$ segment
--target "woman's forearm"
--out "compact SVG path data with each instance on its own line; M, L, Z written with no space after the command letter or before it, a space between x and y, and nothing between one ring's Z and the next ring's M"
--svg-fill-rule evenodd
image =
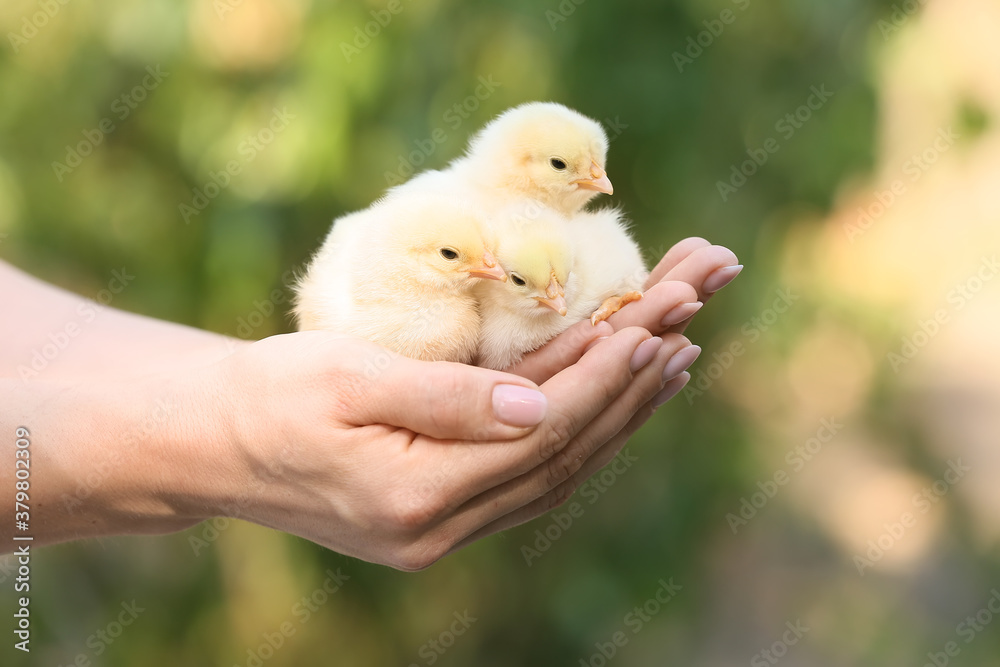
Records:
M176 531L201 520L223 501L228 474L216 474L235 459L221 452L229 444L219 435L214 396L202 396L213 384L205 379L208 367L249 343L220 335L113 309L44 283L0 261L0 299L5 315L0 325L0 451L8 453L0 463L4 552L14 548L11 535L31 536L36 545L89 537Z
M66 379L103 379L139 377L173 370L179 367L201 367L227 356L248 342L213 333L117 310L44 283L0 261L0 298L5 315L0 326L0 377L16 378L21 381L56 381Z
M0 414L0 451L8 452L0 463L0 488L4 495L0 517L5 537L4 552L15 548L11 535L31 536L37 545L98 536L170 532L188 527L205 518L228 497L238 457L228 456L226 438L221 436L209 396L200 396L206 383L158 377L115 383L22 382L16 379L0 379L0 392L5 404ZM15 506L15 492L26 491L22 506Z

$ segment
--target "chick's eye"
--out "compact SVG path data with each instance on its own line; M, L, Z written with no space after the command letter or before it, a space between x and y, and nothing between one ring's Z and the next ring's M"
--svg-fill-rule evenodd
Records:
M558 171L562 171L566 169L567 165L565 161L557 157L550 158L550 165Z
M439 252L442 257L447 260L454 260L458 258L458 252L451 248L441 248Z
M511 273L510 278L512 283L517 286L523 286L527 283L522 277L515 273Z

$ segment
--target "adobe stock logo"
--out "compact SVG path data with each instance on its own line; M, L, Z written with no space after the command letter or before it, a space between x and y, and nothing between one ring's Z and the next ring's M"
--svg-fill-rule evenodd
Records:
M113 116L103 117L94 128L85 128L81 132L83 138L74 145L65 145L65 154L62 161L53 161L51 165L54 175L60 183L103 143L106 137L113 133L119 126L115 122L124 123L171 73L162 71L160 65L145 67L146 74L136 85L122 93L111 102L109 110Z
M955 634L964 639L964 643L968 645L981 633L985 631L997 615L1000 615L1000 591L993 587L990 592L990 597L976 613L968 615L965 619L956 626ZM923 667L946 667L961 653L962 647L957 641L949 641L942 647L942 651L927 653L928 660ZM957 664L969 664L960 662Z
M797 618L794 623L788 620L785 624L786 629L782 634L781 638L773 642L771 646L760 651L751 658L750 663L752 667L764 667L777 664L788 652L789 648L796 645L811 629Z
M558 12L551 9L546 10L544 15L552 31L556 30L562 22L564 22L575 12L577 7L583 4L587 0L562 0L557 7Z
M377 38L384 29L388 27L396 15L400 14L404 9L401 0L389 0L384 9L369 11L374 20L369 21L362 26L354 26L354 37L351 44L343 41L339 45L343 56L348 64L373 42L371 41Z
M727 513L725 519L735 536L741 527L745 526L763 510L771 500L777 496L781 488L789 483L793 475L802 471L845 426L832 417L822 419L816 433L802 444L788 450L783 460L792 468L790 473L783 468L778 468L770 477L756 483L757 491L740 499L740 507L734 512Z
M901 338L898 350L890 351L887 355L887 360L893 372L899 373L901 368L909 364L952 320L953 315L959 312L981 292L1000 272L1000 262L995 255L983 258L972 274L954 286L946 295L946 302L952 308L939 308L926 319L919 318L916 329L910 334Z
M38 0L40 10L33 13L30 17L26 16L22 19L21 29L18 33L8 32L8 39L15 54L32 39L59 13L64 5L68 4L70 0Z
M893 33L898 33L911 17L916 14L921 7L928 1L926 0L903 0L902 3L892 5L893 10L888 19L881 19L877 22L877 26L882 35L883 39L887 41Z
M36 378L65 350L72 344L73 340L86 331L88 327L121 292L135 279L135 275L129 274L126 267L122 267L120 271L116 269L111 271L111 277L104 288L98 291L93 299L82 299L78 304L73 318L66 321L58 328L48 333L45 340L31 350L29 364L20 364L16 369L23 382Z
M622 628L612 633L607 641L594 642L594 646L597 650L585 658L579 658L578 663L579 667L606 667L619 651L629 644L630 636L626 633L625 628L630 630L632 636L637 635L682 591L683 587L671 578L666 580L661 578L656 582L658 586L653 595L624 615L622 622Z
M534 531L535 541L522 545L520 550L528 567L545 553L585 514L586 508L582 503L574 501L567 504L565 511L556 511L551 513L548 525ZM621 452L605 468L581 485L578 491L580 497L587 500L588 505L594 505L638 459L627 448Z
M740 337L732 341L719 352L712 353L713 361L693 374L691 379L684 389L683 394L689 405L693 404L695 399L703 395L731 368L738 358L744 355L752 345L759 341L801 297L788 288L780 288L775 291L775 297L769 306L761 311L758 315L745 322L740 329Z
M292 120L296 119L297 115L288 111L287 106L279 109L275 106L267 123L261 127L254 133L245 135L236 148L243 161L232 159L219 171L209 171L209 178L199 187L192 188L192 197L189 202L178 202L178 211L186 224L190 223L192 219L200 215L220 193L230 186L234 178L241 174L245 166L251 163L287 129Z
M722 201L726 202L741 188L768 162L770 158L781 150L783 144L775 137L768 137L760 147L746 149L746 155L750 158L740 163L731 165L729 180L718 180L716 186ZM810 94L802 104L776 121L773 128L786 143L813 118L818 111L822 109L833 96L834 92L828 91L825 84L810 87Z
M852 559L860 576L864 576L867 570L882 560L886 553L892 549L901 541L905 539L910 530L916 526L919 517L930 512L933 506L942 500L949 492L953 486L959 483L972 468L962 463L961 458L947 461L948 467L937 480L912 496L911 503L916 513L912 511L905 511L894 521L883 523L884 532L867 542L868 549L862 554L856 554Z
M384 175L387 185L391 187L404 183L435 153L438 147L446 143L451 137L444 127L438 126L426 138L413 140L414 149L405 154L399 154L397 167L394 172L386 171ZM472 93L457 101L443 112L441 120L452 132L457 131L485 101L489 99L502 84L490 74L477 76L477 84Z
M845 224L844 231L850 243L853 244L882 218L895 203L913 190L913 186L962 138L950 125L939 129L931 143L922 151L913 153L901 166L901 174L907 179L897 178L888 183L886 188L875 190L868 204L857 209L857 218Z
M478 619L470 614L467 608L462 614L455 610L451 616L455 619L436 637L428 640L418 650L418 654L427 666L435 664ZM408 667L419 667L418 663L411 663Z
M678 69L679 73L683 74L685 66L691 65L709 49L722 34L728 26L734 23L740 15L728 8L722 10L716 19L702 21L705 29L693 36L687 37L687 45L683 53L676 50L672 55L673 60ZM744 12L750 7L750 0L731 0L740 12Z

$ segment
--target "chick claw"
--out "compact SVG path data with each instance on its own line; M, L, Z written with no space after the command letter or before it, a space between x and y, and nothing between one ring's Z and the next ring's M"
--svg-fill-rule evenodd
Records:
M606 299L598 309L594 311L590 318L593 327L600 322L605 320L629 303L642 299L642 293L637 291L630 291L620 296L616 296Z

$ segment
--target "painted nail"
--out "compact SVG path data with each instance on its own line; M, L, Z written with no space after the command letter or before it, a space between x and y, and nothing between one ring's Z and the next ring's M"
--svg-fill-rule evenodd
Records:
M681 323L692 316L701 309L704 304L699 301L694 302L685 303L675 307L664 316L660 325L666 327Z
M707 277L703 284L703 291L707 293L713 293L718 291L730 283L743 270L743 265L735 265L724 267L716 270Z
M654 357L662 345L663 341L660 337L653 337L642 342L635 350L630 361L630 372L635 373L649 363Z
M528 427L537 425L543 420L547 411L547 397L539 391L519 386L501 384L494 387L492 398L494 414L499 421L515 427Z
M668 383L652 400L652 406L654 410L657 409L679 393L686 386L691 376L685 371Z
M610 336L603 336L597 338L589 343L585 349L584 353L588 352L594 347L601 342L608 339Z
M682 372L687 370L699 356L702 350L699 345L689 345L674 354L663 369L662 381L666 382L678 376Z

